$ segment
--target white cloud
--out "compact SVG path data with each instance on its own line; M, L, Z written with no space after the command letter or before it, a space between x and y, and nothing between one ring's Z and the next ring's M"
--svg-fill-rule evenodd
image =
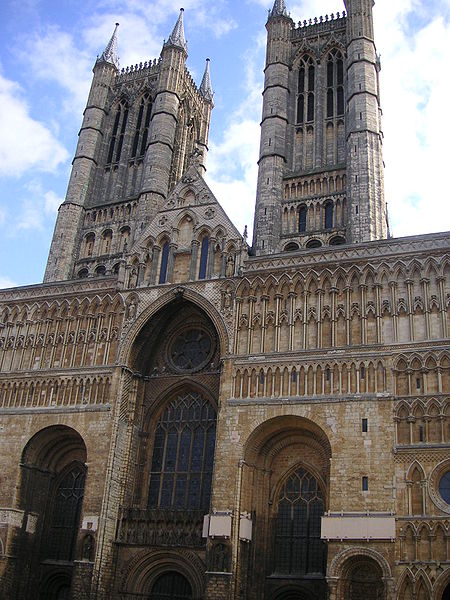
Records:
M41 181L33 180L26 185L27 195L22 199L12 231L35 230L43 230L45 227L53 224L59 207L64 200L51 190L44 192Z
M59 165L68 159L68 154L66 150L55 137L45 124L33 119L30 113L30 109L23 97L21 88L17 83L4 78L0 73L0 176L20 176L29 169L51 172L55 171Z
M18 284L14 281L9 278L10 277L0 275L0 289L3 289L17 287Z

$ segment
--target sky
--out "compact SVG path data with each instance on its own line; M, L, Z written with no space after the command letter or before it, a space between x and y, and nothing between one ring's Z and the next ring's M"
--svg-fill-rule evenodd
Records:
M42 280L58 207L63 202L96 56L102 52L111 35L116 21L120 23L117 46L121 67L159 57L163 41L172 30L181 5L185 7L184 20L189 55L187 65L199 86L207 57L211 58L211 74L216 103L212 115L206 181L240 231L247 225L251 236L256 187L267 14L273 0L54 0L0 0L0 288L38 283ZM383 111L385 186L392 234L396 237L450 230L449 192L448 187L450 120L447 114L450 95L450 0L377 0L374 9L376 47L381 57L381 99ZM285 0L294 22L344 10L343 0Z

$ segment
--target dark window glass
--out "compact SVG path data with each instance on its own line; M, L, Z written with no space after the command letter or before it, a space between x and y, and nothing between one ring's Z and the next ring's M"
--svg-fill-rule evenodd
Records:
M301 124L304 123L304 95L302 94L298 97L297 102L297 124Z
M304 67L301 67L299 71L298 90L299 93L303 93L305 90L305 71Z
M439 492L443 500L448 504L450 504L450 470L443 475L439 482Z
M308 91L310 92L314 91L315 81L315 70L314 66L310 65L308 71Z
M114 150L119 123L121 115L121 106L119 105L114 123L110 145L108 155L107 163L111 163L112 162Z
M149 599L152 600L188 600L192 599L192 590L190 585L186 578L177 572L168 572L158 577L152 588Z
M148 508L164 508L180 510L209 510L216 429L216 413L211 404L195 391L179 396L168 405L159 420L155 432L148 501Z
M167 272L168 261L169 251L169 244L170 243L166 242L163 247L161 258L160 273L159 279L159 283L162 284L166 282Z
M333 204L330 202L326 204L325 209L325 229L331 229L333 226Z
M327 94L327 117L333 117L334 115L334 93L332 89L328 89Z
M199 267L199 279L205 279L206 275L207 267L208 256L209 246L209 237L204 237L201 244L200 266Z
M327 85L328 87L332 87L334 83L334 65L333 63L330 59L327 64Z
M344 94L343 87L338 87L337 90L337 113L339 116L344 114Z
M304 469L300 468L286 480L279 495L275 537L275 572L285 574L305 575L314 573L320 574L325 572L326 558L326 546L321 539L321 518L324 512L324 504L322 492L316 478Z
M122 122L120 133L115 160L116 160L117 163L120 159L123 143L127 123L128 115L128 109L125 109Z
M336 65L337 63L337 84L339 85L343 85L344 76L343 75L343 63L342 59L338 59Z
M367 476L363 476L362 479L362 491L368 491L368 478Z
M299 210L299 232L305 232L306 230L306 224L307 210L305 206L301 206Z
M326 380L329 381L330 381L330 370L328 367L326 370Z
M309 121L313 121L314 119L314 94L309 92L308 97L307 116L307 120Z
M132 153L131 155L133 159L136 156L139 140L140 133L142 122L144 107L144 100L142 100L140 104L135 134L133 142Z
M48 541L48 547L47 558L69 561L73 560L76 539L81 512L84 491L85 477L85 469L76 462L58 484L55 492L53 504L51 508Z
M143 155L145 154L147 146L149 126L152 108L152 103L149 101L147 105L145 121L144 126L144 130L142 138L141 149L140 154Z
M363 418L362 421L362 432L366 433L368 430L368 420L367 418Z

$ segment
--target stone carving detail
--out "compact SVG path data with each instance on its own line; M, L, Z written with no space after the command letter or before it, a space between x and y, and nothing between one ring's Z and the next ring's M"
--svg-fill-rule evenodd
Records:
M229 571L229 547L224 543L217 543L212 546L210 553L210 569L212 572L223 573Z
M203 511L185 511L150 509L146 510L138 509L122 509L120 517L117 541L124 544L139 545L176 546L203 547L206 541L202 538Z

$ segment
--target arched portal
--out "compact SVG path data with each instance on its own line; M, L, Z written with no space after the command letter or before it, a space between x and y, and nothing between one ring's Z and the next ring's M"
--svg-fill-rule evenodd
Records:
M172 571L161 575L156 581L153 586L150 595L149 600L192 600L192 589L190 584L186 578L179 573Z
M24 517L32 530L33 536L21 534L17 541L22 559L18 565L14 587L19 591L17 596L26 599L38 597L47 600L64 600L69 597L74 563L78 556L78 538L87 469L87 455L85 443L79 434L72 428L62 425L54 425L41 430L34 435L25 446L22 454L18 500L18 508L24 512Z
M339 598L347 600L384 600L385 596L385 586L383 580L383 574L380 565L374 560L367 556L354 556L348 560L344 567L342 580L341 581Z
M254 515L254 559L249 568L252 578L247 590L247 600L265 598L297 598L303 600L325 600L327 596L326 571L326 544L321 541L321 518L328 505L329 476L331 449L327 435L317 424L305 418L291 415L271 419L259 425L247 440L245 447L242 487L242 496L245 500L242 509Z
M132 391L135 408L132 453L129 462L129 482L121 508L117 530L119 569L128 564L129 556L139 547L142 551L142 560L151 564L157 550L164 549L158 560L158 571L126 583L127 589L134 594L153 599L172 598L200 598L204 592L204 576L206 557L206 539L202 537L204 515L209 513L215 448L221 360L221 344L219 335L212 319L200 305L185 299L184 294L180 292L149 318L136 335L128 356L128 365L132 374L123 387ZM202 563L198 571L195 565L181 569L187 551L197 554ZM195 578L203 582L194 586ZM128 394L125 406L130 406Z
M444 591L442 596L442 600L450 600L450 582L446 587Z

